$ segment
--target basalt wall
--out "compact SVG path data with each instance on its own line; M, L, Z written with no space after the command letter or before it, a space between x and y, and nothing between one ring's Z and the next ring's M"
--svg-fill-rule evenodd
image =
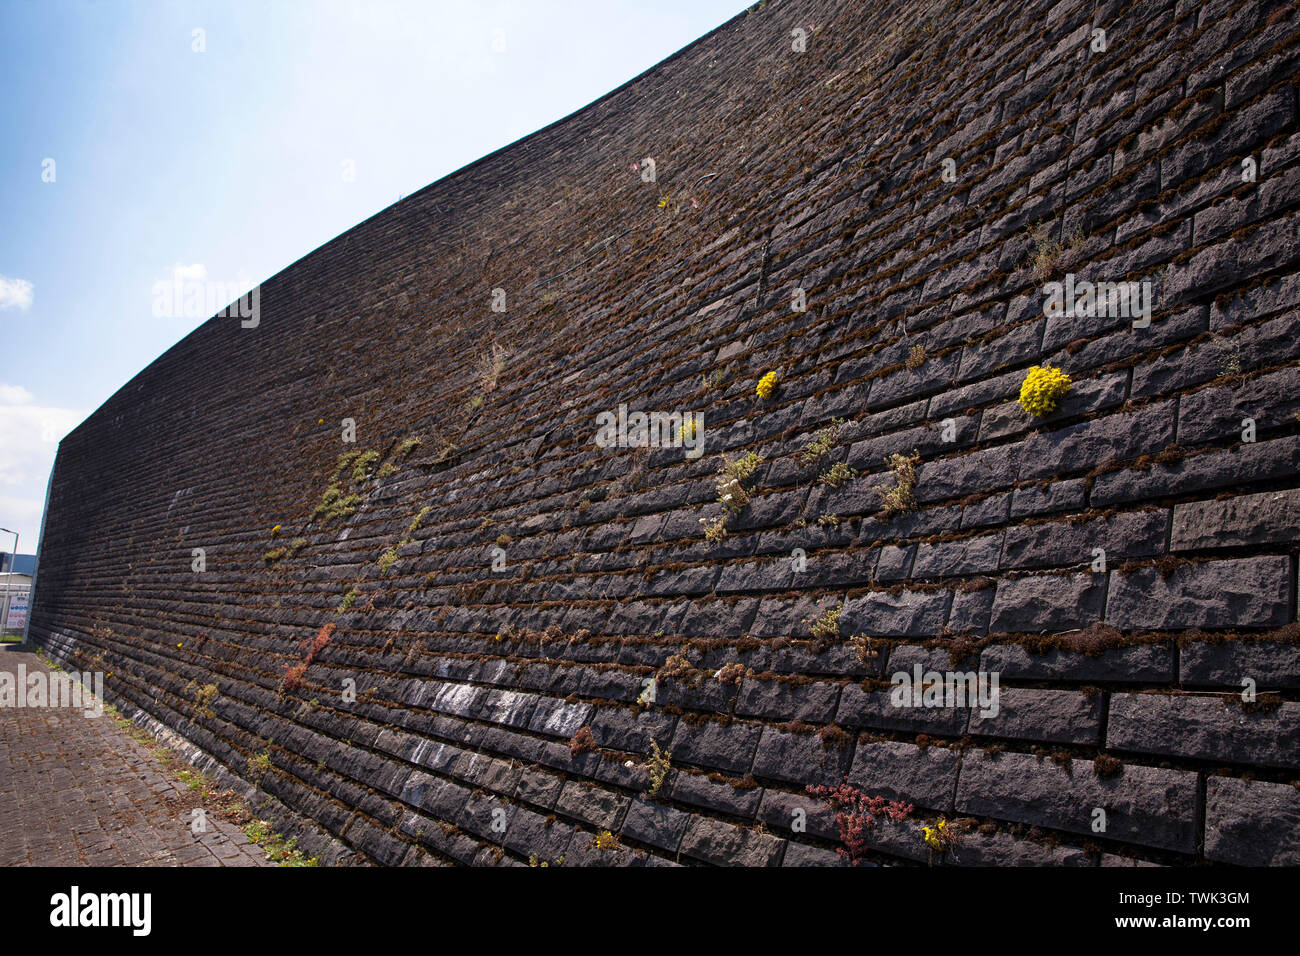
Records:
M767 0L591 106L400 201L261 284L258 323L214 317L135 377L61 443L51 484L31 626L33 640L77 666L105 671L109 698L142 722L183 736L195 761L271 800L266 811L328 863L593 864L845 865L835 811L809 788L842 784L913 808L877 819L859 860L894 864L1292 864L1300 862L1300 651L1296 613L1300 478L1300 134L1296 125L1300 16L1292 3ZM598 445L599 413L702 412L704 452ZM917 668L998 679L997 707L965 699L901 698L892 676ZM1150 320L1115 309L1053 308L1052 283L1130 282L1151 300ZM1016 400L1033 365L1062 368L1074 382L1054 413L1034 418ZM752 453L730 504L719 505L719 468ZM920 830L943 817L961 840L935 850ZM774 370L777 388L761 399L755 385Z

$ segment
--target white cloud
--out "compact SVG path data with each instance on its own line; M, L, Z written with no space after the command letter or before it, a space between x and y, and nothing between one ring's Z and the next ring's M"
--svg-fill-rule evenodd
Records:
M0 310L15 308L25 310L32 305L34 288L32 282L21 279L13 279L0 275Z
M39 487L43 489L60 440L86 416L84 411L35 404L33 395L21 386L0 384L0 487Z
M16 496L0 494L0 525L19 532L18 554L34 554L38 543L41 513L44 505L43 488L41 497ZM7 534L0 534L0 551L8 552L13 550L13 537Z
M20 531L20 552L32 553L36 546L47 480L56 454L59 440L87 416L85 411L43 405L23 386L0 383L0 526ZM8 550L13 544L0 539L0 550Z

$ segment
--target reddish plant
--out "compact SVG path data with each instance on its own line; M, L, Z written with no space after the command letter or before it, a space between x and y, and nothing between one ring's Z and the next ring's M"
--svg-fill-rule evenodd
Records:
M589 726L579 729L569 743L572 759L584 754L596 750L598 746Z
M306 663L310 664L315 660L320 651L324 649L328 644L336 627L335 622L329 622L324 625L313 639L304 642L301 646L306 652Z
M868 848L868 840L877 818L882 815L896 821L902 821L914 811L914 805L900 801L887 801L881 796L870 796L846 783L833 787L809 785L806 789L808 793L823 800L832 809L838 811L836 819L841 841L846 845L837 850L856 866L865 855Z
M307 668L307 664L299 664L288 667L282 680L282 691L287 693L297 689L302 684Z

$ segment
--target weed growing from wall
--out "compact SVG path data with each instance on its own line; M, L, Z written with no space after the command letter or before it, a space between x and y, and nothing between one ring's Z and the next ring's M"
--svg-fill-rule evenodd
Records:
M842 605L825 610L817 619L807 619L811 623L810 632L818 649L824 650L834 643L838 642L839 636L839 617L842 609Z
M655 797L662 787L671 768L671 752L662 750L656 740L651 739L652 751L648 766L650 777L651 785L647 792L648 796Z
M915 450L911 457L897 452L885 460L895 484L878 486L874 489L881 495L884 516L888 518L914 510L918 506L914 491L917 480L917 471L921 458Z
M701 518L700 522L705 528L705 538L713 543L725 537L727 525L731 518L739 516L750 502L751 498L743 483L752 476L764 459L756 453L751 452L733 462L724 457L717 481L718 503L724 507L722 514L711 520Z
M821 474L818 479L820 483L836 489L846 482L857 478L858 472L843 462L838 462L829 469Z
M1022 384L1019 397L1019 402L1026 412L1034 416L1044 416L1053 412L1072 384L1071 378L1061 370L1048 366L1032 366Z
M899 801L887 801L882 797L869 795L845 783L835 787L819 786L807 786L807 792L811 795L820 798L832 809L837 811L837 824L844 847L838 848L838 852L857 866L865 856L869 848L869 839L877 818L883 816L896 821L902 821L915 810L912 804Z

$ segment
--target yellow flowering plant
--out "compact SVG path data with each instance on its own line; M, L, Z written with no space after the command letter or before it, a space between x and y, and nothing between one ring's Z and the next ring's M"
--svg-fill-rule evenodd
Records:
M1072 381L1068 374L1050 366L1032 366L1020 388L1019 404L1032 416L1045 416L1055 411L1058 403L1070 388Z
M945 818L941 817L927 825L921 828L924 842L927 846L929 853L929 862L932 866L936 852L941 856L945 853L955 854L955 850L962 842L964 830L969 826L969 821L959 821L954 825L949 825Z
M775 393L777 382L777 373L774 371L770 371L761 378L757 385L756 390L757 395L763 399L768 399Z
M934 827L927 826L922 828L924 836L924 841L931 847L937 849L944 849L943 837L946 830L946 821L941 818Z

